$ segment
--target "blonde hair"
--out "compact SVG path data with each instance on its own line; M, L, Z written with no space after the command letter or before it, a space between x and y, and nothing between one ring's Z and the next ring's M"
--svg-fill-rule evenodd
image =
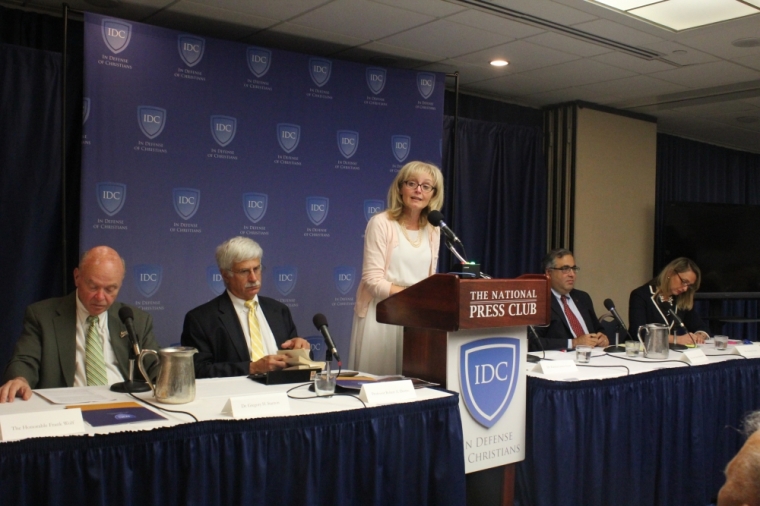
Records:
M404 206L402 196L402 185L410 178L419 174L425 174L431 177L433 184L433 195L425 209L421 211L419 224L421 228L426 225L428 213L433 210L439 210L442 208L444 196L444 187L443 176L439 168L434 165L419 161L413 161L404 165L398 173L388 190L387 203L388 208L386 211L393 220L399 221L403 213Z
M682 310L691 310L693 307L695 293L699 288L701 281L701 271L694 261L685 257L680 257L675 259L665 266L657 277L653 279L653 283L659 293L663 294L670 289L670 277L675 274L681 274L690 271L694 272L696 279L695 283L689 286L689 289L675 297L676 307Z

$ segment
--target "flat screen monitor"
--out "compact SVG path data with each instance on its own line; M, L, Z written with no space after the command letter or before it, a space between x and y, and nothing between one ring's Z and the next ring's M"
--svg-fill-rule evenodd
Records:
M760 206L744 205L696 203L675 203L667 203L664 215L665 226L664 230L665 262L681 256L689 257L696 262L702 273L702 281L698 295L715 294L760 294Z

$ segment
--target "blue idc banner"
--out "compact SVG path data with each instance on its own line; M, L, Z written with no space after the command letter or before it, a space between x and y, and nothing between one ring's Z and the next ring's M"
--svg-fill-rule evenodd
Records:
M235 235L249 236L264 247L263 294L289 305L301 336L317 334L311 323L314 313L325 313L338 348L347 355L356 287L361 273L364 230L368 219L385 208L386 189L403 163L417 159L440 165L444 83L442 74L375 67L219 40L86 13L85 20L85 91L83 117L81 250L105 243L122 253L129 269L119 298L152 313L160 345L179 342L184 315L190 309L222 293L224 287L214 261L215 246Z

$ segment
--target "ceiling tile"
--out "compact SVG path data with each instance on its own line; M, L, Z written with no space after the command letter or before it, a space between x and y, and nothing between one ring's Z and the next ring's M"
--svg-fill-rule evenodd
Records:
M629 100L656 95L686 91L686 87L672 83L652 78L648 76L639 75L630 77L597 83L593 83L581 86L580 89L595 91L601 94L617 96L620 100Z
M465 11L445 18L449 21L478 29L496 33L515 39L522 38L544 32L546 29L511 20L500 16L491 14L474 9L469 9Z
M590 60L583 59L525 72L530 77L539 80L561 83L561 87L570 87L633 76L635 74L629 71Z
M447 16L468 9L465 6L438 0L371 0L379 3L388 5L438 18Z
M321 6L328 4L334 0L285 0L267 1L235 0L195 0L202 4L227 10L275 19L279 21L285 21L310 11ZM176 3L180 3L193 0L181 0ZM145 0L136 0L140 2Z
M666 59L680 65L690 65L714 61L718 61L716 57L711 55L673 41L662 41L656 43L643 45L642 47L650 49L659 53Z
M527 42L558 50L564 52L584 57L589 57L612 52L610 48L553 32L544 32L544 33L523 39Z
M149 23L177 30L186 31L197 34L231 40L237 40L277 23L276 20L250 15L241 14L193 2L183 1L175 4L149 17ZM211 24L209 20L215 21Z
M362 39L366 41L381 39L385 37L431 21L432 17L365 0L335 0L335 1L292 19L292 23L318 30L340 34Z
M725 61L715 62L683 67L678 69L664 71L651 74L652 77L683 85L693 89L700 89L709 87L760 79L760 71L753 70Z
M477 65L486 63L498 58L510 61L508 68L510 72L516 73L580 59L576 56L520 40L513 42L454 58L458 61Z
M439 59L454 57L502 44L511 38L500 35L453 23L447 20L439 20L383 39L381 43L401 47L412 47L426 53L439 56Z
M256 43L270 47L277 47L294 51L325 55L329 55L347 48L363 44L364 40L330 32L326 32L290 23L281 23L269 29L259 32L247 38L246 42Z
M662 37L657 37L641 31L604 19L598 19L593 21L575 25L572 27L580 30L621 43L636 46L647 44L652 44L661 41Z
M613 51L605 54L593 57L592 60L642 74L649 74L655 72L673 69L674 66L665 62L657 60L648 60L630 55L622 52Z
M590 21L597 17L588 13L558 3L546 0L490 0L491 3L516 11L534 16L567 26Z

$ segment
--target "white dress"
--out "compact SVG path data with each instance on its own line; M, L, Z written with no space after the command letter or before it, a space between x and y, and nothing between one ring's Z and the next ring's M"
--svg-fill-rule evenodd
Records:
M376 322L376 308L381 299L374 298L370 303L365 318L354 315L352 334L355 338L350 366L357 370L378 375L386 375L401 374L403 354L403 327ZM428 277L431 260L431 254L427 227L417 231L405 231L411 241L415 242L421 237L419 245L415 248L405 236L398 222L394 222L399 237L398 246L393 249L386 277L391 283L405 287L410 286Z

